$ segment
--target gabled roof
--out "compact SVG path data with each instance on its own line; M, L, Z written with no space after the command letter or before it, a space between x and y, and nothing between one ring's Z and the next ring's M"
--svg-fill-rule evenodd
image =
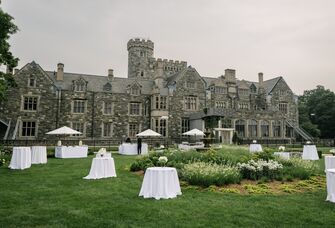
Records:
M280 80L282 79L281 75L280 77L273 78L268 80L266 80L263 82L264 88L267 94L271 93L271 92L275 86L279 81ZM249 86L249 87L253 84L255 85L257 89L259 88L259 84L258 82L246 81L245 81Z
M179 78L183 77L185 73L191 70L194 71L197 76L203 81L206 86L207 84L207 83L201 75L200 77L200 75L196 70L196 69L190 66L186 68L185 68L179 72L173 75L168 78L167 79L167 86L170 85L172 85L179 80Z

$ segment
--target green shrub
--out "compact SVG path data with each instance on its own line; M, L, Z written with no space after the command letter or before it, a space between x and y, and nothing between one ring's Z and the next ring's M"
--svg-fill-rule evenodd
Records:
M252 159L255 160L263 160L267 161L272 160L275 158L273 153L274 151L268 148L265 148L263 152L257 152L252 154Z
M275 159L278 160L282 165L283 163L283 174L287 176L291 176L294 178L303 179L301 180L308 179L312 176L317 174L319 170L319 166L318 166L317 162L307 160L303 160L300 158L292 158L288 160L286 159L279 158Z
M12 148L7 148L1 145L0 146L0 167L3 166L9 165L10 160L11 158L11 154Z
M135 162L131 164L130 169L130 171L138 171L143 170L144 172L147 168L152 167L154 167L155 166L151 160L147 157L146 157L139 159L135 161Z
M186 164L181 171L181 178L189 183L193 185L199 185L207 187L211 185L215 185L220 186L226 184L235 183L239 183L241 180L241 176L239 171L237 167L228 166L220 165L212 163L198 162Z

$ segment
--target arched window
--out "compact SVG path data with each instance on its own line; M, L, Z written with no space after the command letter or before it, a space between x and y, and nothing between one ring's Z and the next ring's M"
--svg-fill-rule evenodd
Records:
M261 123L261 137L268 137L269 135L269 122L264 120L262 120Z
M235 123L235 129L238 135L242 137L245 137L245 121L243 120L237 120Z
M249 137L257 137L257 121L255 120L249 120L248 129Z
M276 137L281 137L281 121L277 120L278 121L273 121L273 136Z

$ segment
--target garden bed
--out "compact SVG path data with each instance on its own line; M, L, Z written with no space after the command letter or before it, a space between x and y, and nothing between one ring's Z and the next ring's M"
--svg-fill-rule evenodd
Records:
M282 159L273 155L273 150L265 149L265 152L257 153L249 153L246 147L228 147L226 146L218 150L209 150L205 153L199 153L195 151L183 152L176 150L166 150L162 153L150 153L149 156L145 156L134 162L131 166L131 171L145 171L146 168L154 166L160 166L159 157L163 156L167 157L168 162L164 165L176 168L181 181L185 181L190 185L199 186L203 188L217 186L218 189L230 189L230 186L235 186L232 191L238 191L242 193L246 192L259 191L267 192L266 189L259 189L259 183L264 183L263 188L273 189L270 192L281 192L275 186L281 183L280 185L287 183L297 182L303 180L308 180L314 176L323 172L318 162L303 160L299 158L293 158L289 160ZM294 190L287 189L293 193Z

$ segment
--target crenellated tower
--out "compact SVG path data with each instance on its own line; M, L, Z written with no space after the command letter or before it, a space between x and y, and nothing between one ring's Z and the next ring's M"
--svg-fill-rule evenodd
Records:
M130 39L127 44L128 56L128 78L133 78L137 77L142 78L150 78L152 74L152 69L150 69L150 61L153 57L154 47L154 43L150 40L136 38L134 39Z

